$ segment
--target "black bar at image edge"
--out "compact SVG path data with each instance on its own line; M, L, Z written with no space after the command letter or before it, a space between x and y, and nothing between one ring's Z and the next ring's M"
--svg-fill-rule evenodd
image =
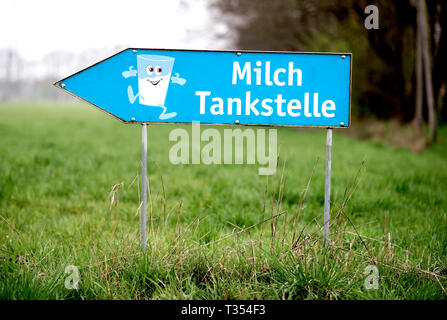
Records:
M278 318L287 319L292 318L296 319L304 317L304 311L308 311L316 316L327 312L335 314L339 312L356 317L361 317L366 312L368 316L383 316L386 308L387 316L391 315L395 309L397 316L401 311L412 312L424 312L425 317L430 312L436 312L439 307L444 309L447 305L446 301L386 301L380 300L368 301L277 301L249 300L245 301L237 300L216 301L210 300L176 301L170 300L152 301L49 301L32 301L1 301L0 306L4 310L9 307L14 315L20 315L24 313L28 313L34 316L40 314L44 316L55 315L85 316L91 310L99 311L104 316L110 315L143 313L145 319L152 319L156 314L158 319L274 319Z

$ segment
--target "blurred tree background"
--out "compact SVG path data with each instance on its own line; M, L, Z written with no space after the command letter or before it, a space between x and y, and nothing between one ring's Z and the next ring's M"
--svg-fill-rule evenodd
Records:
M447 64L444 60L447 55L447 0L251 0L207 0L209 12L226 27L217 35L215 41L227 38L232 40L224 47L234 49L322 52L353 52L352 115L358 119L352 123L362 127L360 120L370 120L372 129L393 122L410 132L406 137L402 130L387 134L401 137L406 140L405 145L421 151L427 144L436 140L437 122L447 122ZM96 62L125 48L122 44L112 48L91 48L79 54L58 50L49 53L40 61L26 61L13 48L0 48L0 100L63 100L72 98L51 86L54 81ZM364 22L371 17L371 11L365 10L371 4L378 9L378 28L367 29ZM185 0L182 4L187 7L194 2ZM210 35L220 28L206 30ZM371 138L369 134L360 133L366 138ZM355 134L354 124L350 132ZM392 121L375 121L387 119ZM147 47L152 47L149 41Z
M417 124L416 107L418 98L422 107L422 122L430 124L429 110L431 93L435 113L431 122L435 127L428 137L429 142L436 139L436 124L438 120L447 121L446 93L446 68L447 4L446 0L383 0L377 1L355 0L258 0L254 1L234 0L214 0L214 5L221 11L229 26L235 34L237 48L255 50L268 50L334 52L353 52L353 67L352 114L357 117L373 116L383 119L396 118L405 123L414 120L416 127L424 124ZM369 29L365 28L365 20L370 14L364 10L369 5L377 6L379 13L379 29ZM428 69L417 69L418 61L422 63L422 54L417 54L417 45L423 43L423 39L427 39ZM426 24L426 34L421 27L421 21ZM418 23L418 12L425 18ZM417 86L422 86L420 91L416 90ZM425 78L426 73L430 79Z

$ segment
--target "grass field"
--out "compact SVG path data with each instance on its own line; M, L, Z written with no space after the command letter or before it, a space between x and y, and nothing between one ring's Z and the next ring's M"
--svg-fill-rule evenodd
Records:
M270 175L266 194L266 177L258 175L258 165L172 165L167 156L173 143L168 140L169 132L176 126L149 126L149 169L150 189L148 250L145 255L139 247L139 198L141 146L141 128L137 125L125 125L86 105L75 103L13 103L0 105L0 299L446 299L447 284L447 127L441 127L439 143L421 154L375 142L354 140L336 129L334 133L332 176L331 241L326 251L322 242L322 220L324 193L325 130L279 128L280 158L276 177ZM80 275L79 288L71 290L65 288L67 265L78 266ZM379 272L378 289L365 288L365 267L376 264Z

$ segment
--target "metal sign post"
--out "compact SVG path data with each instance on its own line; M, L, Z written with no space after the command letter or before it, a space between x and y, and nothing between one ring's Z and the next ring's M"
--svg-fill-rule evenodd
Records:
M142 190L141 195L142 193L141 212L141 226L140 230L141 236L141 246L144 252L146 249L146 234L147 200L147 123L143 123L142 126L142 167L141 186Z
M332 128L327 128L326 151L326 164L325 185L325 189L324 212L324 247L326 248L328 244L329 236L330 212L330 202L331 180L331 163L332 141Z

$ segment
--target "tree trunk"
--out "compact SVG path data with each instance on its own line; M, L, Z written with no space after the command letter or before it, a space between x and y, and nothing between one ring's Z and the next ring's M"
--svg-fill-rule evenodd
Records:
M415 113L414 117L413 122L419 135L422 135L423 131L423 81L422 58L421 40L420 31L420 24L418 20L416 31L416 44L415 67L416 90L415 97Z
M425 80L426 97L427 101L428 113L429 135L428 142L431 143L435 141L437 136L437 125L436 112L434 104L433 86L432 84L431 67L429 49L429 44L427 22L427 17L425 0L419 0L417 13L418 17L418 22L420 25L420 29L421 44L423 65Z

